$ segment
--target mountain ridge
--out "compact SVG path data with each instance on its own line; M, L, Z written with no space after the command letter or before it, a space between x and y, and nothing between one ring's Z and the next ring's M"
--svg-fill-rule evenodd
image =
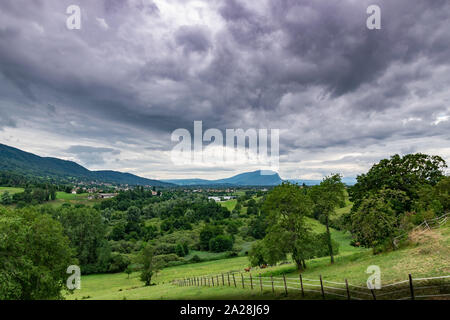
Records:
M125 173L111 170L91 171L75 162L51 157L41 157L35 154L18 149L4 144L0 144L0 171L18 173L27 176L32 176L36 178L48 179L49 178L57 179L78 180L78 181L87 180L95 181L105 183L135 185L167 186L173 186L173 184L157 180L140 177L129 173Z
M212 180L194 178L192 179L167 179L161 181L172 183L181 186L220 185L239 186L272 186L281 184L283 180L279 177L278 173L272 171L268 172L267 171L262 174L263 170L257 170L257 171L241 173L228 178Z

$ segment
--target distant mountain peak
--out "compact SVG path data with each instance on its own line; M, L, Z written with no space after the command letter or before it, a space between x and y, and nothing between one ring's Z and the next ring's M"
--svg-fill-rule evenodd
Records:
M163 181L185 186L192 185L220 185L243 186L270 186L282 184L282 180L277 172L266 170L255 170L257 171L247 172L241 173L225 179L210 180L194 178L195 179L181 179L163 180Z

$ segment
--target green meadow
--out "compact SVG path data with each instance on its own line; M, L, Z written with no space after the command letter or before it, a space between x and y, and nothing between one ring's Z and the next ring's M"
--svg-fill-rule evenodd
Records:
M23 188L9 187L0 187L0 195L5 192L9 192L11 194L20 193L24 191L24 189Z
M159 271L152 281L157 285L145 287L139 279L139 272L134 272L129 277L126 273L89 275L82 276L81 289L67 295L65 299L187 299L300 299L299 292L290 292L286 298L282 289L277 288L273 294L270 288L264 287L261 293L256 279L254 290L249 289L248 282L243 290L239 272L248 276L243 269L250 265L246 256L169 267ZM395 251L374 255L371 250L354 247L349 245L350 235L332 229L332 238L340 244L340 252L334 264L330 264L329 257L307 260L307 268L302 274L304 278L317 279L322 276L324 280L341 282L347 279L352 284L364 286L368 276L366 272L368 266L377 265L381 268L383 284L406 280L410 272L416 277L450 275L450 222L443 227L413 238L408 246ZM219 286L183 287L172 284L172 280L220 274L228 272L238 272L235 276L236 288L231 277L231 287L228 287L228 280L225 275L225 286L222 286L221 276L219 276ZM257 279L259 273L263 276L278 276L285 273L287 277L297 277L298 273L293 263L261 269L252 269L251 274ZM321 231L323 226L311 219L313 230ZM314 295L309 295L305 298L318 298Z

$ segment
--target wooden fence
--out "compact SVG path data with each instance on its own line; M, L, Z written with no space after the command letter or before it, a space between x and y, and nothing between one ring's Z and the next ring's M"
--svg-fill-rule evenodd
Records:
M450 213L446 213L446 214L436 218L425 220L419 225L412 229L415 231L419 231L421 233L423 233L429 230L436 229L442 226L447 222L450 215ZM404 232L404 233L394 238L393 241L394 246L397 247L399 242L404 239L408 236L409 232Z
M302 297L329 299L368 300L373 300L382 299L386 300L427 299L433 298L450 299L450 276L445 276L422 278L414 278L411 274L405 280L381 286L381 289L370 289L366 286L356 285L349 283L346 278L343 282L325 280L321 276L317 279L304 278L301 274L297 277L275 276L266 276L238 273L227 273L189 278L173 281L174 285L185 286L197 286L216 287L225 286L245 289L250 290L258 290L262 293L267 292L287 294L294 292L300 293Z

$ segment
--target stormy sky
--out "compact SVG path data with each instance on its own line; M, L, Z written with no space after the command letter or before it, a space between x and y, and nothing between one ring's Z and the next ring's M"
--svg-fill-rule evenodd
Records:
M214 166L202 164L176 165L171 162L171 134L175 129L184 128L192 132L194 120L202 120L204 128L280 129L280 174L282 178L320 179L326 174L340 172L346 177L354 177L370 168L373 163L396 153L402 154L420 152L439 155L450 162L450 0L259 0L255 1L229 0L218 1L156 0L1 0L0 5L0 142L34 153L76 161L90 169L107 169L125 171L151 178L220 178L259 168L252 164ZM368 30L366 8L373 3L381 7L381 30ZM68 30L66 8L77 4L81 9L81 30Z

